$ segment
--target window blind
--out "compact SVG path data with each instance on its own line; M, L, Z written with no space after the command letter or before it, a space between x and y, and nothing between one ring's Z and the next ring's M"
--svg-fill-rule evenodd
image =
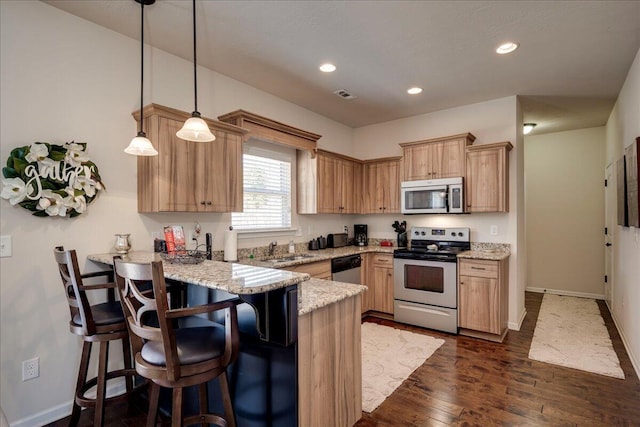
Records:
M287 228L291 227L291 162L248 154L243 154L243 173L244 177L243 190L243 213L232 213L232 223L233 227L240 230L255 229L268 229Z

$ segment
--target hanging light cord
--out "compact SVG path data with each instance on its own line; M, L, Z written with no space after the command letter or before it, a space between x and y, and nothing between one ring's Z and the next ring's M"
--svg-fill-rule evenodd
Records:
M146 137L146 135L143 129L144 129L143 98L144 76L144 1L141 1L141 27L141 69L140 102L140 128L138 132L138 136Z
M194 111L192 116L200 117L200 113L198 112L197 101L197 78L196 51L197 53L196 44L196 7L195 0L193 0L193 5L192 9L193 13L193 55L194 61L193 59L194 65Z

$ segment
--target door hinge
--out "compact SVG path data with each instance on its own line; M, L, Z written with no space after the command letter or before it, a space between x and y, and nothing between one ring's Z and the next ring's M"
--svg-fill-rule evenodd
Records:
M607 283L608 283L608 277L606 274L604 277L604 282Z
M604 234L607 235L608 233L608 229L606 226L604 229Z
M604 185L606 188L608 184L608 180L606 178L604 181Z

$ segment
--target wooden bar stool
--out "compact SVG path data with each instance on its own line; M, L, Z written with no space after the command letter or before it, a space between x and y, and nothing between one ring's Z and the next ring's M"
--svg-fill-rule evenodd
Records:
M118 287L113 281L113 271L80 274L75 250L66 250L61 246L54 248L54 256L57 263L69 306L71 319L69 324L71 332L83 338L83 346L72 411L69 426L77 426L82 407L95 407L94 426L103 426L105 406L128 400L133 392L138 390L148 382L142 381L134 387L133 381L136 371L132 367L131 351L128 331L120 303L114 299L114 290ZM122 340L124 368L108 372L108 354L110 341ZM126 392L106 398L107 380L119 377L125 377ZM98 373L96 377L87 380L92 344L99 343ZM103 290L107 289L108 301L100 304L90 305L87 296L87 291ZM84 285L83 278L107 276L110 282L96 285ZM96 398L86 397L87 392L95 386Z
M153 262L149 264L128 263L114 258L116 278L121 301L130 329L136 372L152 381L150 394L147 427L155 426L157 414L160 386L173 389L172 422L173 427L198 423L203 426L209 423L224 427L235 427L236 423L230 396L226 369L237 357L239 345L239 336L237 321L236 301L225 301L185 308L169 309L166 284L164 277L162 262ZM224 325L212 322L208 326L186 327L177 327L181 321L198 314L209 313L224 310ZM209 413L208 406L207 382L217 378L220 382L224 415ZM183 417L183 387L199 385L199 414ZM152 293L143 289L152 280Z

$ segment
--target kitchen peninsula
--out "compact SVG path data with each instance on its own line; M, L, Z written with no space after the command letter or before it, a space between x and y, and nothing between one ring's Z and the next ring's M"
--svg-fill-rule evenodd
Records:
M180 289L188 305L195 305L217 300L239 298L245 303L238 306L238 320L241 333L240 357L229 369L232 398L239 427L270 426L352 426L361 416L361 353L360 332L361 294L366 287L352 284L315 279L306 274L255 266L206 260L200 264L186 265L163 262L166 281ZM142 263L161 259L157 253L135 251L123 256L125 260ZM89 255L87 259L104 265L112 265L115 253ZM218 403L216 386L211 388L210 403L215 410Z

